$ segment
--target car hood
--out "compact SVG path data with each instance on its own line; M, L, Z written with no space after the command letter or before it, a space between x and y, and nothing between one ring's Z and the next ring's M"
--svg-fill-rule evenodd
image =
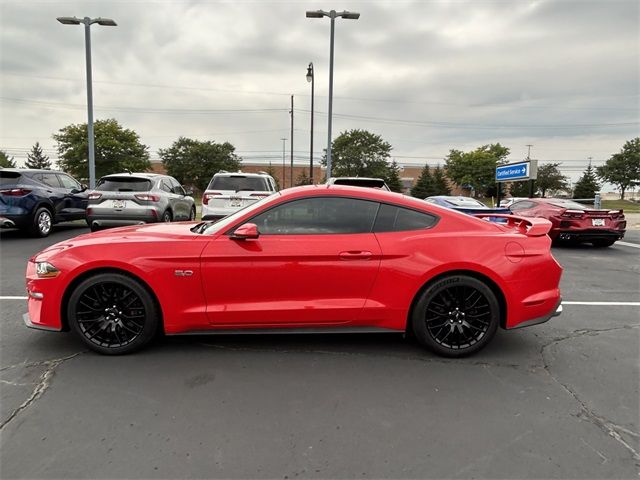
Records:
M35 255L31 260L43 261L65 250L76 247L98 246L107 244L111 245L119 243L144 242L157 244L168 241L193 239L202 238L202 235L192 233L191 229L198 222L176 222L172 223L148 224L115 228L81 235L53 245Z

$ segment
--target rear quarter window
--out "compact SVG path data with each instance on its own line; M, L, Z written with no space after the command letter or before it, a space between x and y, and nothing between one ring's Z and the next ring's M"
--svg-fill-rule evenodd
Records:
M142 192L151 190L152 183L149 179L122 177L114 177L112 178L104 178L99 181L95 189L98 191L109 191L132 192Z
M427 229L432 227L437 223L438 219L435 215L406 208L386 204L382 204L379 210L374 227L374 233L407 231Z

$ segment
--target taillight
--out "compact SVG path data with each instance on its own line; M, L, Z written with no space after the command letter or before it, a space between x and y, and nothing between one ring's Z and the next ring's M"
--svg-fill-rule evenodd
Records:
M99 199L102 195L101 193L97 193L93 192L89 194L88 197L89 200L94 200Z
M203 194L202 202L204 205L208 205L209 201L210 200L216 196L219 196L223 194L216 192L205 192L204 196Z
M255 197L264 198L268 196L269 196L269 194L263 193L254 193L250 194L251 197Z
M31 191L30 189L17 188L15 189L10 189L0 190L0 194L7 196L18 197L27 195L32 192Z
M160 198L158 195L148 194L136 194L135 196L138 200L145 201L158 202Z

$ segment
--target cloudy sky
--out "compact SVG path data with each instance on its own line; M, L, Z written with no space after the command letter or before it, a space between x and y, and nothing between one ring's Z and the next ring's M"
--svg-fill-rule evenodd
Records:
M333 137L346 129L363 128L381 135L393 145L393 155L400 164L438 164L451 148L466 150L497 141L509 147L513 161L523 159L532 143L531 157L544 161L560 161L565 172L575 179L591 157L597 166L640 131L640 3L636 0L523 0L375 1L183 0L0 0L2 27L0 34L0 147L22 161L33 142L40 141L51 158L56 158L52 134L67 124L86 122L86 89L83 30L78 26L63 26L54 19L58 16L98 16L116 19L118 27L92 26L95 117L116 119L127 128L136 129L156 160L158 148L168 147L179 135L233 143L245 161L278 161L282 155L282 137L290 139L290 95L294 95L294 155L301 163L309 157L310 87L305 78L307 63L315 63L315 157L319 158L327 141L329 20L305 18L305 10L348 10L360 12L360 20L336 20Z

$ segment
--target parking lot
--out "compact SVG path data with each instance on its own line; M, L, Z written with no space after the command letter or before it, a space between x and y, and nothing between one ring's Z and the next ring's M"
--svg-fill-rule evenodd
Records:
M58 226L49 238L33 239L13 230L0 232L0 310L1 478L348 478L637 478L640 465L639 384L638 350L640 331L640 231L628 231L624 244L598 250L588 246L554 248L553 253L565 270L561 283L565 313L545 324L509 332L501 331L488 347L473 357L451 361L435 356L397 335L255 336L199 336L164 339L134 356L108 357L87 352L72 335L41 332L24 328L24 270L27 259L46 246L88 231L81 223Z

